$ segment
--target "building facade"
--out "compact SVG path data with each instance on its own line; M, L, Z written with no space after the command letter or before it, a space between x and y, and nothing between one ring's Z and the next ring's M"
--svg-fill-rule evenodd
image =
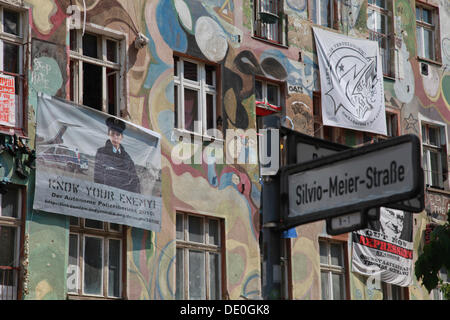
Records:
M1 121L1 168L3 175L0 187L2 206L0 218L0 299L49 299L116 298L133 299L245 299L272 298L299 299L433 299L416 279L406 288L384 284L378 289L368 286L367 277L351 272L351 233L333 237L327 235L324 221L296 227L296 237L283 239L283 262L271 280L281 283L279 288L265 293L266 266L264 246L262 242L261 193L263 189L256 142L237 138L244 150L243 161L215 163L198 162L210 140L223 142L221 152L226 153L225 132L232 129L260 129L265 114L279 115L283 125L299 132L352 147L393 136L411 133L421 137L426 188L425 197L426 211L413 215L414 237L414 261L422 250L427 232L434 225L446 221L449 193L447 145L450 98L450 39L449 30L450 6L449 1L329 0L230 0L196 1L190 0L128 1L0 0L0 26L1 72L4 79L15 78L13 105ZM161 134L162 230L158 232L47 212L33 210L35 179L34 155L38 93L54 96L113 115ZM388 136L322 125L319 70L312 26L354 37L378 41L382 59ZM182 145L192 152L181 153L179 136L183 136ZM174 153L183 159L176 162Z

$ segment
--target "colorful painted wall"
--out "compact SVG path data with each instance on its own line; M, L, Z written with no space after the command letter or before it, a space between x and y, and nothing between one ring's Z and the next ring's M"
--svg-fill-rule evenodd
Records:
M241 297L254 298L261 295L260 276L259 219L260 185L257 164L230 165L222 164L211 165L175 164L170 156L176 143L171 136L174 126L174 109L173 58L174 52L220 64L222 88L220 99L225 128L256 128L253 88L253 74L245 64L239 65L240 58L253 53L243 48L242 16L241 5L230 1L225 7L223 1L86 1L86 22L121 31L128 36L128 108L120 113L128 120L162 134L162 169L163 193L162 230L158 233L129 228L127 234L127 294L129 299L175 299L175 212L191 212L224 218L226 246L226 295L233 299ZM29 119L30 137L35 133L36 92L68 98L68 39L66 19L66 9L71 3L83 8L83 1L27 1L33 38L31 51L32 63L29 73ZM61 216L31 210L33 189L29 191L26 231L29 241L29 250L25 299L66 299L65 273L68 257L68 218ZM254 67L261 70L260 63L266 64L266 72L278 72L271 65L272 61L278 61L278 51L266 53ZM136 50L133 43L137 31L143 33L151 40L143 50ZM195 154L205 150L196 147ZM251 61L258 59L254 55Z
M114 0L108 1L86 0L86 22L122 31L128 38L128 108L121 113L127 120L162 133L162 165L163 197L162 232L156 233L130 228L127 234L127 290L129 299L173 299L175 294L175 212L180 211L195 212L225 219L226 255L226 289L231 299L242 297L255 298L261 295L261 267L259 241L260 227L259 200L261 188L257 165L202 165L176 164L172 161L174 116L173 54L182 54L217 63L220 67L222 88L220 99L224 128L256 128L254 77L258 76L286 83L286 97L283 114L292 119L295 130L313 135L312 92L320 90L317 64L310 21L307 14L307 0L284 0L284 9L287 16L287 46L272 45L252 37L252 0L157 0ZM447 0L433 0L440 9L442 65L431 65L429 76L421 76L415 48L415 0L397 0L394 6L397 68L399 72L395 78L385 80L385 104L400 113L401 133L420 133L419 114L447 124L450 120L450 33L450 5ZM29 19L32 32L31 61L29 72L29 136L35 135L36 93L40 91L67 99L69 89L68 58L67 8L71 3L83 8L83 0L24 0L30 8ZM29 238L26 299L66 298L65 276L68 242L68 219L57 215L32 211L33 187L29 191L26 233ZM292 240L293 299L320 299L318 236L326 236L324 223L315 223L297 228L298 238ZM367 38L367 0L338 0L340 31L351 36ZM362 277L352 275L350 282L352 299L380 299L381 292L369 292ZM415 216L415 253L421 248L424 226L430 218L424 213ZM148 46L138 51L133 44L137 30L150 38ZM415 281L410 290L411 299L429 298L425 290ZM362 143L362 134L339 138L339 142L354 145Z

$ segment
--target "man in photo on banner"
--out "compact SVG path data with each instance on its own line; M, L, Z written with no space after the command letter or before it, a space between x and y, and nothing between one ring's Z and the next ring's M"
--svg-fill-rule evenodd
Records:
M106 121L109 139L106 141L105 146L98 149L95 157L94 182L122 189L131 192L140 193L140 182L136 172L134 162L126 151L121 143L123 138L123 132L126 128L126 124L119 119L110 116Z

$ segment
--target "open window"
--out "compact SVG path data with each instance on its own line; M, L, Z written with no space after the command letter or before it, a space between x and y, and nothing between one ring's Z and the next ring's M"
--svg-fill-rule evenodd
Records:
M259 79L255 79L255 86L256 114L259 116L263 116L271 114L276 112L280 112L282 109L281 105L283 100L283 88L281 84L264 80Z
M447 165L447 155L445 126L432 123L422 122L421 127L422 133L422 149L423 153L422 164L425 176L425 184L431 187L442 189L444 188L444 181L446 181L448 172Z
M387 76L393 76L394 72L394 46L392 34L393 34L393 23L392 16L393 6L392 0L368 0L368 7L367 11L368 13L367 26L369 30L369 39L378 42L382 62L383 74Z
M2 102L0 105L0 127L7 127L8 130L12 128L22 130L25 125L24 98L25 73L24 60L25 51L24 47L27 42L28 33L25 27L27 17L26 12L12 7L0 6L0 88L0 93Z
M218 94L218 85L217 68L214 64L209 64L195 60L174 56L174 76L175 128L176 128L203 135L207 135L208 130L212 129L216 129L220 130L220 111L217 100Z
M441 61L440 52L439 18L439 13L438 8L418 2L416 2L416 31L417 53L417 57L434 61Z
M83 35L82 30L76 29L70 29L70 100L83 105L114 115L120 115L120 110L125 109L125 101L123 92L126 87L125 76L125 62L124 55L122 51L124 47L124 36L115 33L111 31L97 30L91 26Z
M336 0L309 0L308 4L309 10L309 14L311 21L315 24L325 27L334 29L338 29L338 8Z

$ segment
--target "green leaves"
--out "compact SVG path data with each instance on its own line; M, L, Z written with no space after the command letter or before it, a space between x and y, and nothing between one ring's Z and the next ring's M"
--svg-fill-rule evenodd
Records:
M450 286L442 281L439 276L439 271L443 268L450 270L450 209L448 215L448 220L446 224L435 227L431 234L431 238L429 243L425 244L422 254L418 258L415 264L415 274L418 280L421 280L426 289L430 292L440 285L442 291L446 299L450 299Z

